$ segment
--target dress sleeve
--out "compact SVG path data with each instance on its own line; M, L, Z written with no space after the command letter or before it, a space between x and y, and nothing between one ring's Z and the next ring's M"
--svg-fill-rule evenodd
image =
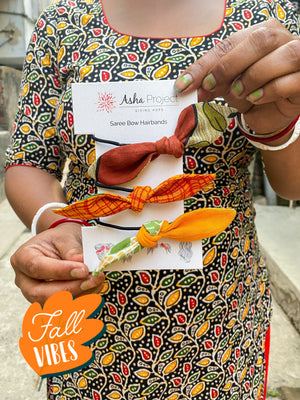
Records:
M21 85L21 89L13 131L10 144L7 150L7 156L6 167L14 165L23 165L41 168L54 175L61 180L65 157L61 151L60 140L56 131L56 113L58 101L61 94L61 84L58 70L56 66L57 59L55 21L47 19L47 15L44 13L40 17L35 26L27 51L24 64Z

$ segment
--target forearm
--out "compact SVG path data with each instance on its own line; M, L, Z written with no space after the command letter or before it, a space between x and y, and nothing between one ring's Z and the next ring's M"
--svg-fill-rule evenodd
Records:
M291 200L300 200L300 136L296 141L284 149L279 151L271 151L261 150L262 155L265 167L265 171L268 177L270 183L275 192L281 197ZM277 146L285 142L288 138L284 137L282 138L272 144Z
M56 178L45 171L38 168L34 168L23 166L12 166L6 171L5 178L5 185L6 195L13 209L25 225L30 228L32 220L38 209L45 204L51 202L61 202L65 203L66 201L62 188L59 182ZM38 220L37 231L40 232L46 229L55 221L61 218L60 216L54 214L51 210L46 210Z

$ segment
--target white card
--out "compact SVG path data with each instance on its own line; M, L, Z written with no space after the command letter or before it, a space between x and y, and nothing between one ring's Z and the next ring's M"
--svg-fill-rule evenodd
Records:
M102 139L116 141L122 143L133 143L158 140L164 136L172 136L176 127L179 114L185 107L197 102L197 91L183 96L178 95L174 88L174 79L165 81L140 81L93 83L72 83L72 92L74 119L74 134L92 134Z
M142 249L141 251L126 259L118 261L105 268L105 271L121 270L136 270L159 269L198 269L202 268L202 248L201 241L187 242L180 242L167 239L163 239L158 242L158 245L151 249L147 248ZM82 227L82 233L84 252L84 262L89 268L91 272L98 266L101 258L105 252L114 245L126 238L135 235L138 231L122 231L97 225L96 227Z
M160 139L164 136L170 137L174 134L180 112L189 105L197 102L197 91L184 96L179 96L174 89L174 81L168 81L150 81L87 83L72 84L72 91L75 134L92 134L98 138L123 143L153 142ZM152 269L166 268L202 268L202 250L201 241L190 243L185 243L168 240L161 243L150 251L146 249L128 259L112 264L107 270L148 269L150 265ZM165 204L146 204L140 214L129 210L101 219L104 222L125 227L138 227L148 221L156 219L172 221L184 212L184 205L183 201ZM99 257L102 253L98 250L114 245L127 237L134 235L134 231L130 230L125 231L99 226L90 228L82 227L83 237L84 259L90 270L94 270L99 263ZM161 155L147 166L135 179L121 186L132 188L137 185L142 186L148 185L154 188L164 181L172 176L183 173L183 160L167 155ZM96 155L97 157L115 146L96 142ZM98 192L109 192L126 196L126 192L102 189Z

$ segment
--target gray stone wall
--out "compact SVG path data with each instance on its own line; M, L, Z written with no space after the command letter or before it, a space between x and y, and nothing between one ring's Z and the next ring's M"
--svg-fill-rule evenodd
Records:
M21 71L8 67L0 66L0 202L5 198L4 185L4 174L5 156L5 152L9 142L15 116L17 105L20 89L21 75Z

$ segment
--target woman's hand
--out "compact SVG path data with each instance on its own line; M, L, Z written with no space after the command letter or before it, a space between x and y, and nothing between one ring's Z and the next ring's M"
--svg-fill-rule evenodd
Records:
M88 267L83 263L83 259L81 239L81 229L79 225L74 223L64 223L52 229L44 231L23 244L11 257L11 263L16 273L15 283L21 290L26 299L31 302L38 302L42 304L53 294L59 291L66 290L71 292L74 298L85 294L99 292L103 284L104 278L104 274L102 273L95 277L89 274Z
M262 134L276 131L285 127L300 114L300 38L293 35L277 20L270 20L236 33L217 45L187 69L176 81L175 85L178 91L184 93L194 89L198 90L198 101L205 101L221 96L233 107L237 108L244 115L246 123L255 131Z

